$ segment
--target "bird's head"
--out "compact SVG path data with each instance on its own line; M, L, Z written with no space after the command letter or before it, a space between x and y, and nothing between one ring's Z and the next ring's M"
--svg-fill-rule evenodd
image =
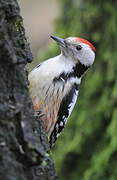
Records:
M51 36L51 38L55 40L60 46L63 56L64 54L66 57L70 57L77 63L78 61L82 64L89 67L93 64L95 57L95 52L96 50L94 46L88 41L82 38L76 37L71 37L64 39L54 36Z

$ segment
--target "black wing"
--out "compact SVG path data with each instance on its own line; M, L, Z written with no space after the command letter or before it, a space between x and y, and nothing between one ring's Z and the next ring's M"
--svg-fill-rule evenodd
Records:
M61 103L60 108L58 114L58 118L56 124L55 124L53 132L51 133L49 141L51 147L53 145L63 129L64 128L69 116L70 116L71 113L76 102L79 90L79 84L77 84L75 83L71 88L71 90L69 92L64 98Z

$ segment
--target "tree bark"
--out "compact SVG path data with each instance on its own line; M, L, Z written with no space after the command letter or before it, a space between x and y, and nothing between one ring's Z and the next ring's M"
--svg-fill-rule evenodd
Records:
M30 51L29 45L26 39L19 7L16 0L1 0L0 3L0 179L3 180L53 180L57 179L55 170L53 162L49 155L49 146L46 135L43 130L41 123L34 115L31 101L29 97L27 85L27 74L24 70L24 68L27 63L32 61L32 55Z

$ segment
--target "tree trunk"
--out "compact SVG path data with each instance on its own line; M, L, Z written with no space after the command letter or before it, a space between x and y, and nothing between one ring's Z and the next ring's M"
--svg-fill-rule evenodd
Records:
M49 156L49 145L45 134L41 126L41 122L36 119L33 114L32 104L28 94L27 81L27 74L24 70L24 68L27 63L32 61L32 55L28 44L25 35L24 29L22 23L22 19L20 15L20 10L16 0L1 0L0 3L0 180L53 180L57 179L52 159Z

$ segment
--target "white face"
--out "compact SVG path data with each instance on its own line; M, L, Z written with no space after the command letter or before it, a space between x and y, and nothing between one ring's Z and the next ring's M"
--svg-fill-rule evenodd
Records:
M65 41L66 47L61 47L62 52L67 56L72 56L70 57L76 61L80 61L80 63L85 65L86 66L91 66L93 63L95 58L95 54L94 52L88 44L83 43L79 41L80 42L76 41L78 42L72 40L72 38L67 38Z

